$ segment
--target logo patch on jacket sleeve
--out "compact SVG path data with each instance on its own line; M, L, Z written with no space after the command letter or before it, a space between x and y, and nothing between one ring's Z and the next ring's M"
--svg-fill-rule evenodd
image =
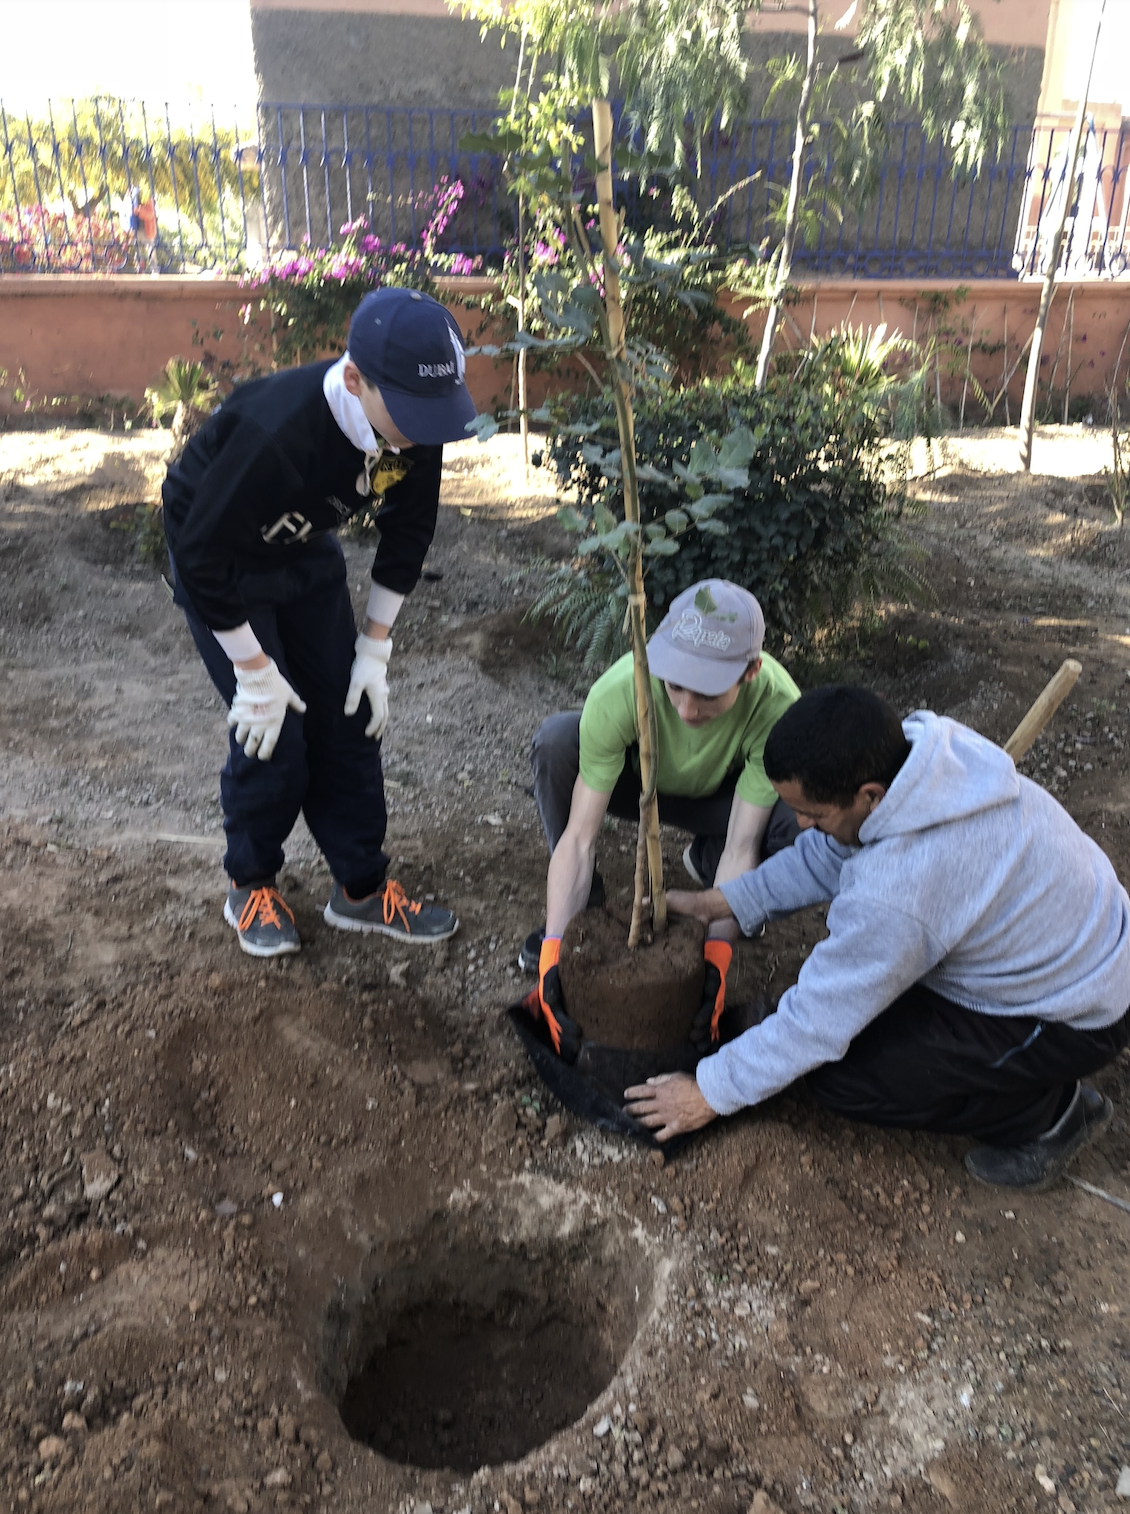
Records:
M260 534L265 542L276 545L290 545L304 542L311 534L313 528L311 522L299 512L286 512L272 524L260 527Z
M401 455L386 453L381 456L373 471L371 477L371 494L380 497L406 477L412 465L411 461Z

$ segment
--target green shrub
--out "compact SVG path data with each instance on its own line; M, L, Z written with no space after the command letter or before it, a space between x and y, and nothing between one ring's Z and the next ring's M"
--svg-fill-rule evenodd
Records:
M889 486L882 461L886 419L873 394L845 377L836 348L812 352L790 371L780 367L764 391L755 391L751 374L740 364L731 378L638 396L635 423L638 462L666 473L687 465L692 445L701 435L716 440L739 424L748 426L756 442L747 487L734 491L731 504L718 507L714 518L726 528L722 534L687 533L672 556L648 560L647 591L652 614L661 615L672 598L693 582L713 575L738 582L754 592L764 608L771 642L806 641L818 627L843 617L862 584L881 583L875 561L890 552L891 529L904 507L902 492ZM609 398L565 402L546 451L562 488L575 489L582 514L601 501L619 511L620 480L607 480L592 460L594 440L612 446L617 430ZM661 520L674 502L666 485L643 478L640 485L643 522ZM593 571L585 566L585 592L591 594ZM578 426L593 428L579 436Z

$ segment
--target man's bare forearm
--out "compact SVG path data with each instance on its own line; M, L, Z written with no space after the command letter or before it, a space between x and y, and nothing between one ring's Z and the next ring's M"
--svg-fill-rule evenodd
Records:
M733 920L733 913L720 889L714 888L700 892L676 890L667 892L668 909L673 913L699 919L706 927L715 921Z

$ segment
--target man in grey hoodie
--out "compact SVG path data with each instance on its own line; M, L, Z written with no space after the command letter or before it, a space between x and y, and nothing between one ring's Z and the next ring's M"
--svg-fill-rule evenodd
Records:
M828 930L771 1016L701 1063L694 1078L679 1073L626 1090L627 1107L662 1140L766 1099L802 1076L822 1105L875 1124L967 1134L981 1141L965 1156L969 1172L985 1182L1034 1189L1049 1184L1113 1114L1111 1102L1081 1080L1111 1061L1130 1040L1130 902L1108 859L1046 791L1022 776L1002 749L953 720L920 710L902 723L887 702L865 690L834 686L808 692L780 718L765 746L765 770L777 793L797 814L802 833L793 846L716 890L668 894L671 911L710 921L734 916L747 936L770 920L826 902Z

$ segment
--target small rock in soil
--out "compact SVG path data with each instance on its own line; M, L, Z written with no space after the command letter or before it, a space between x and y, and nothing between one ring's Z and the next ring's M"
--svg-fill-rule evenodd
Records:
M81 1159L84 1197L90 1202L97 1202L106 1197L113 1189L119 1180L120 1174L118 1169L104 1151L92 1151L83 1155Z

